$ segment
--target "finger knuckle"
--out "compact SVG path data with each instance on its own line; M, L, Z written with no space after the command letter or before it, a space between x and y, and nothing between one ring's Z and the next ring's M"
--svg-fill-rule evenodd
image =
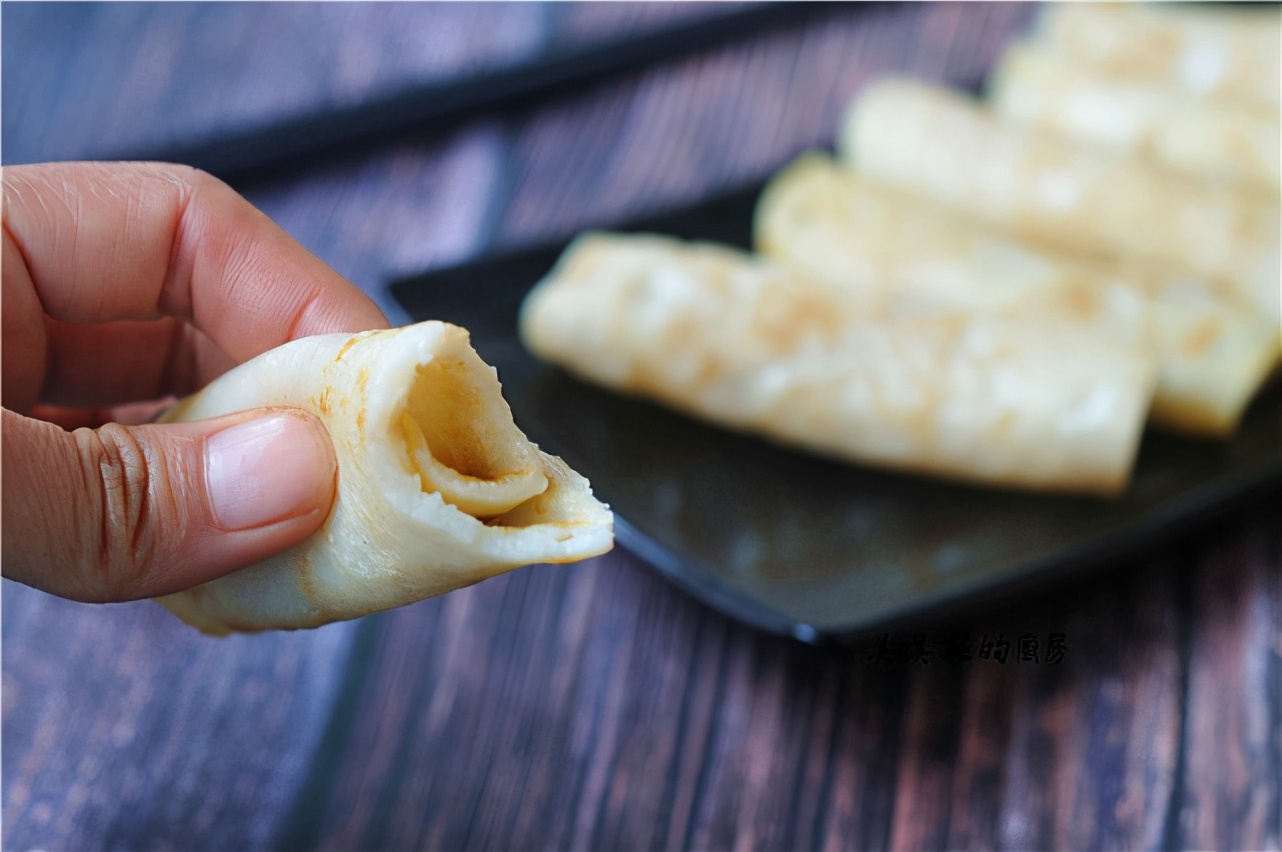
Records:
M163 541L174 534L173 525L183 526L182 513L172 499L168 471L163 454L157 453L132 428L109 424L96 430L78 430L76 434L81 447L82 471L91 491L97 491L97 510L96 551L86 553L88 579L113 599L131 598L163 554Z

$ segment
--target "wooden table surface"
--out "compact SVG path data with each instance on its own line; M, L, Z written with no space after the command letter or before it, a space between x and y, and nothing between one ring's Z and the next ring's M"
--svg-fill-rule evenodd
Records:
M1009 658L914 661L904 652L913 636L892 634L889 660L875 642L824 650L752 631L688 598L623 549L582 565L525 569L442 598L322 630L213 640L194 633L151 602L106 606L72 604L6 581L3 586L3 849L397 849L1278 848L1282 843L1282 495L1275 489L1096 572L1006 607L920 628L1012 642ZM868 79L888 71L971 85L1034 14L1024 5L843 6L555 92L238 179L234 185L310 249L377 299L394 322L407 319L385 290L394 277L698 199L763 177L806 147L832 142L842 106ZM447 81L536 57L568 37L597 40L719 10L658 6L5 4L3 13L3 145L6 164L214 137L424 81ZM1038 663L1017 661L1014 640L1031 632L1041 643ZM1046 661L1051 633L1060 636L1062 660Z

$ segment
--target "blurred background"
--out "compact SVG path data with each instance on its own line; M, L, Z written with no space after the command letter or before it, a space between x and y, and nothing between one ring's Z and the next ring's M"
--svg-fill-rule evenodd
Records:
M207 640L148 602L92 608L55 599L6 581L3 586L3 846L7 849L806 848L1276 847L1282 838L1281 584L1276 492L1073 585L939 628L1006 642L1026 633L1066 635L1071 654L1061 666L977 658L954 666L886 653L884 640L824 651L750 630L688 598L623 549L582 566L536 567L404 609L309 632ZM163 4L5 3L2 8L2 163L141 157L193 162L224 178L314 253L375 298L395 324L409 319L387 288L397 278L691 203L760 181L806 148L832 145L844 105L871 79L891 71L972 89L1037 14L1036 4L361 3Z
M832 143L842 107L863 81L887 70L912 68L925 77L978 82L1002 42L1032 20L1029 8L901 8L879 5L601 3L295 4L36 4L18 4L4 13L3 157L6 164L48 160L150 158L198 164L234 184L311 249L361 286L377 293L386 278L469 257L487 245L533 241L704 196L761 178L807 146ZM278 188L306 174L312 198L287 205Z

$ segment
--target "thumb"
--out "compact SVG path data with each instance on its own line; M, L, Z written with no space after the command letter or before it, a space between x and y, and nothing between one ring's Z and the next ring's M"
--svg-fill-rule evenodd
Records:
M298 409L281 408L249 411L201 422L129 427L115 424L67 432L52 424L3 410L3 575L58 595L84 601L126 600L172 593L252 564L304 539L320 527L334 501L337 465L327 430L315 417Z

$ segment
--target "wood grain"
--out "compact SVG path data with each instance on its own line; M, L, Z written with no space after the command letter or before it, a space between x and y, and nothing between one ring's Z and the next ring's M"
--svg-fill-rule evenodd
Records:
M314 6L179 3L111 5L73 3L50 9L18 5L4 9L5 54L47 53L43 61L5 63L5 119L13 124L8 161L78 157L113 149L150 148L277 120L298 113L342 105L410 86L461 79L530 61L544 53L721 12L698 4L619 4L617 9L599 10L520 3L442 5L340 2ZM28 130L25 123L34 119L43 123Z
M521 244L635 216L638 212L673 206L760 179L808 147L832 146L842 111L863 84L879 74L911 72L928 80L977 85L1004 43L1029 24L1027 6L929 4L904 6L871 5L788 32L737 44L675 64L663 65L571 99L551 101L518 130L512 154L516 181L503 225L503 238Z
M530 568L412 607L317 631L212 640L195 635L151 603L90 608L4 582L3 587L3 847L7 849L591 849L1278 848L1282 843L1282 495L1275 491L1088 577L992 611L922 625L851 647L818 649L752 631L693 601L622 549L583 565ZM396 275L705 196L762 175L805 147L830 142L842 103L873 75L889 70L972 84L1032 13L1021 5L864 6L458 125L427 129L361 153L298 167L243 188L250 199L399 318L382 285ZM182 128L206 127L254 74L312 68L318 45L344 45L350 65L258 95L260 107L359 95L409 69L464 67L530 32L470 35L506 7L395 7L367 17L321 7L101 11L4 5L5 148L37 152L86 143L88 134L163 131L165 106L187 99ZM610 32L653 12L647 7L571 7L515 13L586 33ZM439 23L445 44L431 56L381 55L379 44L409 19ZM241 14L242 48L218 55L199 22ZM1038 661L1018 660L1019 636L1038 638ZM155 56L187 53L199 60L175 69ZM1064 659L1046 660L1051 633L1062 635ZM13 67L30 90L10 103ZM13 33L41 32L48 41L25 46ZM1001 640L1011 643L1004 663L993 656Z
M1282 577L1277 518L1276 513L1268 522L1201 545L1199 557L1205 569L1195 577L1192 595L1194 614L1189 635L1187 705L1184 732L1186 749L1177 822L1180 845L1185 847L1278 848L1282 843L1282 774L1278 770L1282 739Z
M211 837L227 848L265 848L271 842L280 812L288 809L324 726L345 664L350 624L305 634L283 634L210 643L151 602L97 608L73 604L6 582L3 592L3 745L4 849L191 849L192 837Z

